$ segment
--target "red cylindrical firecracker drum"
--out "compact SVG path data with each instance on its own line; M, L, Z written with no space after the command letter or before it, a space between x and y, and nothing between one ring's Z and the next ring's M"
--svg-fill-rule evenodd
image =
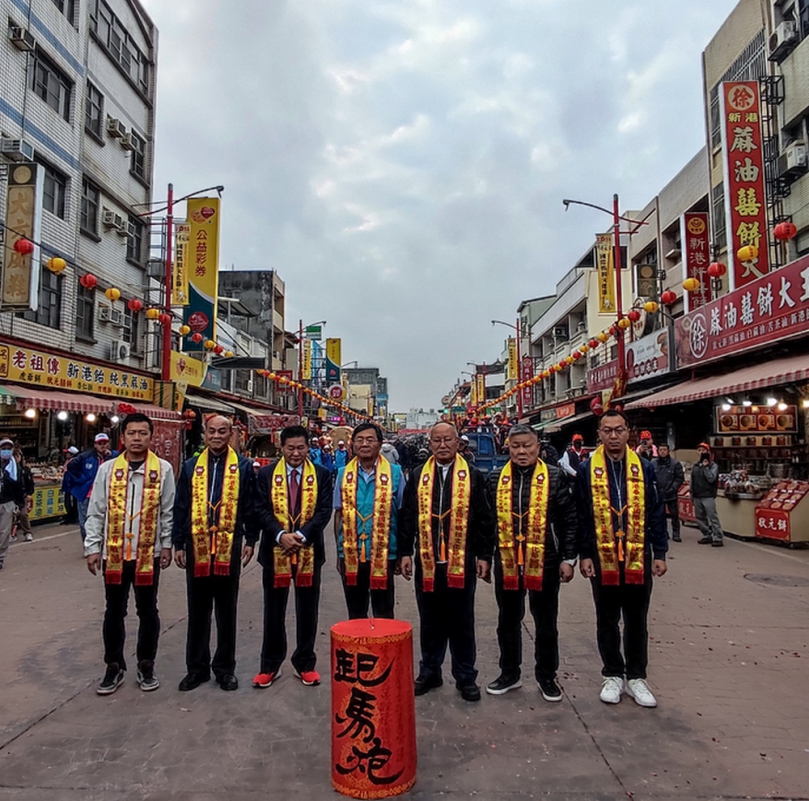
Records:
M412 627L405 621L382 619L358 619L338 623L331 628L332 746L332 784L337 791L345 795L362 799L388 798L408 791L415 784L417 756L416 751Z

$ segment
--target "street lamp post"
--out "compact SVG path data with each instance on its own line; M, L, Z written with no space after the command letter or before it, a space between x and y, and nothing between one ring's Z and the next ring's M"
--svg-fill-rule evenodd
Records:
M598 210L612 216L613 220L614 254L615 284L617 315L619 320L623 317L622 286L622 260L620 239L621 233L620 226L621 220L632 224L636 227L629 232L631 236L640 226L648 224L645 220L637 220L621 216L619 212L619 197L617 193L613 195L613 206L612 210L587 202L570 199L562 199L566 211L571 204L584 206ZM616 339L617 343L618 378L615 386L619 389L618 398L623 394L626 372L626 358L624 329L617 327Z
M521 354L521 336L520 321L518 317L516 325L513 325L504 321L494 319L491 321L493 326L498 324L506 326L515 330L516 336L517 363L515 367L517 375L515 376L518 384L520 380L520 376L522 359ZM522 391L517 392L517 396L518 420L522 419L523 415L523 404Z

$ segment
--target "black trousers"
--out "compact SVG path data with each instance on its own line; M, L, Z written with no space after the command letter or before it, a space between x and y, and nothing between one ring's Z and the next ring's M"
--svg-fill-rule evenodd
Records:
M370 562L360 563L358 567L357 581L356 585L351 586L346 583L344 561L340 560L344 592L349 619L368 618L369 606L375 618L382 618L393 619L395 602L394 583L394 572L395 560L389 560L387 589L381 590L371 590L370 585L370 575L371 567Z
M231 564L231 576L213 575L213 566L209 576L194 577L193 555L187 550L186 578L188 609L188 623L186 649L186 663L188 672L204 677L209 676L212 668L214 675L218 678L235 671L236 659L235 653L237 621L237 606L239 586L239 569ZM212 614L216 615L217 645L212 661L210 649Z
M559 664L558 635L558 598L560 586L559 563L545 565L542 591L527 590L530 610L535 623L535 676L537 680L555 678ZM503 675L514 678L521 676L522 646L522 622L524 618L526 589L521 578L519 590L505 590L499 554L495 558L495 597L499 608L497 632L500 655L499 666Z
M674 499L664 500L667 516L671 521L672 535L675 536L680 536L680 523L678 503L677 498Z
M420 642L421 648L420 675L426 678L436 678L440 676L448 645L451 654L452 674L457 683L476 679L478 672L475 667L476 653L474 604L476 584L475 560L467 560L464 588L449 588L447 584L447 564L436 565L434 589L431 593L423 590L423 576L420 560L416 559L415 576L416 599L420 617Z
M104 584L106 605L102 630L105 653L104 660L106 664L118 664L121 669L126 670L124 648L126 635L125 620L127 615L130 586L134 588L135 607L139 620L136 654L138 662L154 660L156 656L161 625L157 606L157 598L160 570L159 561L155 559L153 581L151 585L135 586L136 560L124 561L121 584ZM105 560L102 573L107 573Z
M602 675L620 677L625 675L627 679L646 678L648 659L648 639L647 618L652 587L651 563L648 559L644 572L645 584L625 585L621 569L621 584L614 586L602 586L599 574L591 580L597 620L597 642L602 661ZM621 652L620 623L623 619L623 656Z
M276 673L284 662L287 653L286 610L291 587L279 588L274 587L274 572L271 564L263 568L264 613L263 620L263 639L260 663L260 673ZM291 657L292 666L299 672L314 670L316 663L315 645L317 632L322 565L316 564L311 587L295 587L296 641L296 648ZM297 570L297 566L293 566L293 579Z

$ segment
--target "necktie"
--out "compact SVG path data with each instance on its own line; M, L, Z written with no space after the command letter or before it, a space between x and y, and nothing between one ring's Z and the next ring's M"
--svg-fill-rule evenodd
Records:
M299 487L298 470L294 468L291 473L289 483L290 501L290 505L293 515L296 515L298 510L298 499Z

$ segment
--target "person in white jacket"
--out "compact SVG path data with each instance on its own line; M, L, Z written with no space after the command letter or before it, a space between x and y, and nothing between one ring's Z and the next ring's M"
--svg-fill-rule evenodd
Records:
M109 695L115 692L124 680L126 665L124 654L125 624L130 587L134 588L135 603L139 620L137 647L138 683L142 691L156 690L159 686L154 670L160 627L157 600L159 573L172 562L171 541L175 488L173 467L150 450L154 424L145 414L134 413L127 416L122 425L124 449L121 455L102 464L98 471L89 501L84 552L89 570L94 576L101 572L105 580L106 607L103 621L104 660L107 666L105 677L97 688L98 695Z

